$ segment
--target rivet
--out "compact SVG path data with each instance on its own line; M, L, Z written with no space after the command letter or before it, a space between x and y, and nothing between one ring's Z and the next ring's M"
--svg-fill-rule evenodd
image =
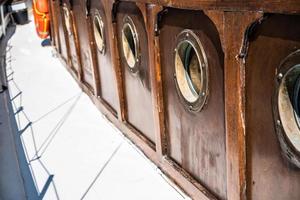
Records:
M283 78L283 74L281 73L280 72L277 76L278 80L281 80Z
M189 33L186 33L186 37L189 37Z
M282 121L278 120L276 122L278 126L281 126L281 122Z

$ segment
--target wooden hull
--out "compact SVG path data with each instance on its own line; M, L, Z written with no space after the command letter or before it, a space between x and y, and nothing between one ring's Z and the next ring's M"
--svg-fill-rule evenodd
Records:
M53 1L52 21L54 29L52 38L56 48L67 65L75 70L74 78L102 112L158 166L193 199L220 199L236 200L251 199L294 200L299 199L300 171L296 161L300 150L293 147L287 149L292 150L291 159L282 146L291 144L280 139L280 134L278 124L282 123L276 114L278 105L274 101L278 87L277 80L282 63L300 48L300 3L296 1L279 2L275 1L210 1L196 0L190 1L170 0L130 0L126 1L98 0L85 1L75 0L69 9L75 19L71 21L75 38L66 37L65 22L61 23L57 2ZM191 84L198 95L196 101L187 101L187 97L182 89L185 83ZM200 66L201 84L192 73L194 66ZM195 50L198 65L192 60L190 51L181 50L181 46ZM127 32L126 27L134 33L132 40ZM100 17L101 23L94 25L96 16ZM184 76L180 76L180 66L185 68ZM72 59L79 59L77 68ZM104 54L101 44L105 44ZM185 82L179 78L187 78Z
M111 19L107 13L109 11L105 9L106 4L104 2L95 0L91 0L90 8L89 13L91 20L90 26L91 26L90 30L93 32L91 34L93 42L91 46L95 61L94 64L95 64L94 68L97 69L97 74L99 78L99 90L98 92L100 97L108 109L115 115L120 114L119 109L118 87L117 80L117 70L114 64L113 55L114 51L110 46L114 45L115 39L111 33L113 28L111 25ZM105 41L104 46L103 53L98 49L95 38L94 33L95 29L93 25L96 16L98 16L102 21L104 29L103 30L103 40Z
M98 78L97 73L98 72L94 65L92 55L92 50L90 45L91 41L91 37L90 33L91 33L90 19L87 15L86 12L85 1L79 0L78 0L73 1L74 24L76 28L77 32L78 42L78 48L81 66L82 68L82 80L90 89L94 94L97 94L98 87L99 83L97 82Z
M298 188L300 187L300 170L294 167L283 157L276 133L276 126L274 126L273 113L273 104L271 101L275 88L276 72L286 57L300 47L300 38L298 37L300 30L296 25L300 21L300 16L276 15L272 15L258 26L256 31L253 35L253 41L250 42L248 54L246 61L246 115L247 151L247 180L249 187L248 194L253 199L298 199L300 195ZM273 192L265 192L267 191L275 191Z

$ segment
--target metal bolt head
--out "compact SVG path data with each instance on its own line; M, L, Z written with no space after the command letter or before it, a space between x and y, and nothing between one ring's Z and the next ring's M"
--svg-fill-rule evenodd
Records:
M281 126L281 121L279 120L277 120L276 123L278 126Z
M280 72L277 76L278 80L281 80L283 78L283 74L281 73Z

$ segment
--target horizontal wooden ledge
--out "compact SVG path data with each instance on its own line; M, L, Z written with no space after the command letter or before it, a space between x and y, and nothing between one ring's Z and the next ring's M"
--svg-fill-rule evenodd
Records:
M295 14L300 13L300 0L289 0L285 1L277 2L273 0L247 0L243 1L241 0L237 2L236 0L227 1L215 0L184 0L186 1L178 0L122 0L120 1L135 2L151 4L155 4L167 7L171 7L184 9L201 10L212 10L235 11L254 11L270 13L280 13L285 14L283 13Z

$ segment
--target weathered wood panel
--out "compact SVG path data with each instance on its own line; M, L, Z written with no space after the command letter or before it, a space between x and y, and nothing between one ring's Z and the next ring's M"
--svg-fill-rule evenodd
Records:
M161 61L163 80L163 86L166 114L166 130L168 135L169 147L168 146L169 156L190 173L213 193L221 199L226 199L226 166L225 135L224 107L223 61L224 57L217 29L212 22L203 12L199 11L173 9L169 9L162 19L159 38L160 42ZM207 103L201 111L196 113L188 111L179 97L174 80L175 66L174 50L176 47L176 36L185 29L191 29L198 36L204 48L207 58L209 74L209 95Z
M69 53L69 64L70 66L81 81L82 72L81 69L81 64L80 59L78 42L77 37L77 32L74 21L74 16L72 8L72 6L69 0L63 0L61 10L62 14L62 18L65 30L65 39L69 41L65 43L68 45Z
M148 49L147 34L143 16L138 7L133 3L121 3L118 6L116 18L117 28L118 47L120 58L120 64L122 68L123 76L123 81L126 103L126 121L135 128L139 132L148 138L151 142L155 143L154 121L153 114L152 92L150 80ZM128 23L123 21L129 16L134 27L135 25L138 48L137 51L139 61L135 65L134 71L127 63L123 47L122 35L124 24Z
M90 42L91 34L90 36L91 31L91 27L89 23L90 18L89 17L87 11L86 1L84 0L73 0L72 3L72 8L74 15L74 21L78 36L78 48L80 55L82 70L82 80L96 95L99 85L100 84L96 82L98 74L98 73L94 71L98 68L94 69L94 68Z
M91 25L90 23L92 34L91 32L92 40L92 50L94 53L96 61L95 63L98 70L100 82L99 95L102 100L109 106L114 114L117 114L119 107L119 99L117 89L116 72L112 60L111 53L112 49L110 47L111 37L114 37L109 31L108 26L112 25L107 21L109 20L108 15L111 14L111 11L106 11L102 1L94 0L90 0L90 9ZM103 39L105 44L105 48L103 53L99 51L98 47L97 47L94 35L94 29L93 22L96 16L100 16L102 20L104 29Z
M54 9L53 9L57 18L57 23L59 39L59 53L60 53L63 60L67 63L69 62L69 54L68 43L68 39L66 39L66 35L65 31L63 15L62 16L61 6L59 1L54 1Z
M247 154L247 193L249 199L258 200L262 199L283 200L281 199L295 200L300 198L300 171L287 162L283 158L275 129L275 125L273 117L273 109L272 98L275 92L276 74L281 62L291 53L300 48L300 28L298 25L300 22L300 16L276 15L271 15L264 20L260 25L257 25L255 32L251 35L250 40L248 56L246 60L246 129L247 142L246 144Z
M299 199L299 171L282 158L279 143L275 132L271 101L274 91L276 69L285 57L300 47L300 36L299 22L300 6L298 1L245 1L193 0L189 1L169 0L91 0L90 16L85 17L84 8L86 1L76 0L73 3L73 17L76 23L71 21L74 33L74 43L70 44L61 10L57 9L58 2L55 8L59 37L59 52L70 67L73 63L72 58L76 48L83 50L77 52L84 69L94 66L95 86L95 94L91 92L84 80L80 80L80 69L73 75L81 87L91 98L100 110L151 159L194 199L226 199L231 200L258 199ZM206 105L200 112L191 112L183 103L175 83L174 51L178 34L185 29L192 30L200 40L206 55L209 71L209 93ZM139 33L141 56L140 72L133 74L125 63L122 48L122 38L123 18L128 15L132 17ZM95 44L93 20L98 13L104 21L105 54L100 53ZM270 15L267 20L261 21L264 12L289 13L293 15ZM83 58L85 53L91 54L93 60L90 64ZM91 50L88 49L88 37L91 42Z

